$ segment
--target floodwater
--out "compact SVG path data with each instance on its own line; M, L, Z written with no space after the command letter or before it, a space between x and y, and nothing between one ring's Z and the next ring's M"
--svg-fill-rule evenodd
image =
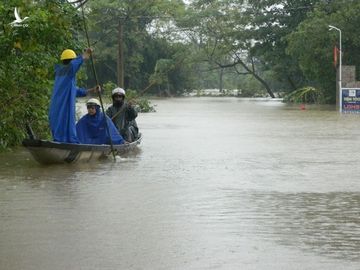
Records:
M288 106L276 100L255 100L231 98L181 98L155 101L157 113L139 114L138 123L144 136L140 151L126 158L79 165L42 166L37 164L24 149L0 155L0 270L85 269L231 269L360 269L360 126L360 115L341 115L332 107L311 106L301 111L298 106Z

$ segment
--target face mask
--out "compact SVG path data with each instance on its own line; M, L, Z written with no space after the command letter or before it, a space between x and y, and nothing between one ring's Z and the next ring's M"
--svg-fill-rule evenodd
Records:
M114 98L113 96L113 105L116 107L120 107L122 106L124 102L124 98L123 97L119 98L119 97Z
M113 103L114 106L117 107L121 107L123 104L123 100L114 100Z

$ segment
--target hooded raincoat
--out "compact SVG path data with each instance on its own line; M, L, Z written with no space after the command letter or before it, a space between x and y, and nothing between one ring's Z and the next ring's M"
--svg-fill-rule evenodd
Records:
M127 141L132 142L138 135L138 127L135 118L136 118L138 114L136 110L125 101L124 102L121 106L118 106L112 105L107 109L106 113L112 120L114 124L119 131L120 133Z
M76 132L75 124L76 120L76 111L75 104L77 96L86 96L86 90L83 88L77 88L76 83L76 74L84 61L81 55L74 59L67 65L55 65L55 82L51 99L49 115L50 128L54 141L70 143L79 143Z
M96 114L94 115L87 114L80 119L76 125L76 129L77 133L80 143L85 144L110 144L110 140L106 126L104 115L100 110L100 106L96 106ZM114 144L123 144L125 139L121 136L109 117L106 116L106 120L108 125L111 136L112 142Z

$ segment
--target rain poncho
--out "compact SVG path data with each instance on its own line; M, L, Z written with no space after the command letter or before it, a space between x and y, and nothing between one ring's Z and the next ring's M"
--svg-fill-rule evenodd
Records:
M76 87L76 74L83 62L82 56L81 55L74 59L67 65L55 65L55 82L51 99L49 115L50 128L54 141L70 143L79 143L76 133L75 123L76 121L75 117L76 111L75 104L77 96L86 96L86 89Z
M116 106L112 105L107 109L106 113L112 120L118 130L125 140L129 141L130 142L134 141L137 137L138 135L138 127L135 119L137 116L137 111L131 106L125 102L120 106ZM114 115L116 117L113 119Z
M105 120L104 115L100 110L100 106L96 106L96 114L94 115L87 114L80 119L76 125L76 129L77 133L80 143L85 144L110 144L110 140L109 138ZM109 117L106 116L108 127L111 135L112 143L115 144L123 144L125 139L121 136Z

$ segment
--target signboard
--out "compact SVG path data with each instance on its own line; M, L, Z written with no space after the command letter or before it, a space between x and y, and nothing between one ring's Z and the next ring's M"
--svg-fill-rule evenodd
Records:
M360 113L360 88L342 88L342 95L341 93L342 99L342 111L346 113Z

